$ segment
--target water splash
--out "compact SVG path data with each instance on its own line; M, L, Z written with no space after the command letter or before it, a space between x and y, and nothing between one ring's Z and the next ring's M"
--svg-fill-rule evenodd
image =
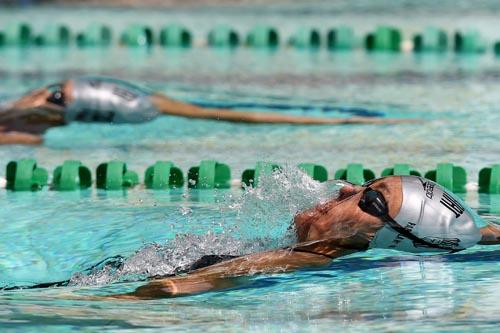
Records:
M204 235L182 234L163 245L157 244L146 245L128 258L105 262L86 272L74 274L70 280L70 285L78 286L87 285L101 285L121 281L135 281L157 276L166 276L188 270L191 265L205 255L228 255L237 256L289 245L296 242L292 224L293 217L297 212L315 205L337 195L339 182L320 183L313 180L297 167L285 165L282 169L261 176L258 188L247 187L242 195L236 198L229 196L220 205L221 214L228 210L236 214L236 219L230 223L218 224L217 228L222 229L219 233L210 232ZM180 210L179 214L186 215L186 211Z
M246 187L243 195L235 200L229 207L237 211L237 228L233 231L242 237L259 238L264 229L268 238L277 239L270 246L278 247L289 245L296 241L292 223L294 215L298 212L316 205L336 196L340 187L337 181L321 183L314 180L296 166L285 165L271 174L263 174L259 179L259 184L258 188Z
M188 270L191 265L203 256L211 254L239 256L249 253L259 251L263 248L263 244L259 242L247 242L222 234L209 233L204 235L181 234L164 245L156 244L151 244L144 247L131 256L117 261L103 263L87 273L77 273L72 276L69 284L74 286L93 285L102 285L122 281L134 281L143 280L150 277L172 275L179 272Z

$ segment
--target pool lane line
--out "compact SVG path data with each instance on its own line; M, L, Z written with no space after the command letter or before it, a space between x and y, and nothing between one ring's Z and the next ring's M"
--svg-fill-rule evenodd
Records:
M480 188L478 182L467 182L465 186L467 193L476 191ZM230 180L230 188L242 188L244 183L240 180L242 179L235 178ZM0 177L0 189L5 189L7 183L6 178L2 177ZM127 190L140 189L142 189L140 190L146 189L145 185L141 183ZM49 177L48 182L52 184L52 177ZM177 189L181 190L184 190L184 187L180 188ZM91 185L95 185L95 181L93 181ZM334 179L328 179L331 180L336 180ZM94 186L90 187L93 188ZM217 189L220 190L222 189Z

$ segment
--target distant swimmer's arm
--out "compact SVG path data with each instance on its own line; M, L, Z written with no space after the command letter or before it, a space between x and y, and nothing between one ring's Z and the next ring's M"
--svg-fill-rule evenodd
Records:
M267 112L247 112L224 109L209 109L174 100L160 94L154 94L149 97L160 113L176 116L191 118L211 119L238 123L271 124L313 125L334 125L357 124L390 124L414 122L417 120L407 119L373 118L367 117L335 118L298 116Z
M323 266L327 264L333 259L356 252L358 249L329 246L328 250L324 252L317 252L313 245L305 244L304 246L298 245L290 249L283 249L252 254L222 262L208 267L196 270L187 275L157 280L140 287L134 291L126 294L104 296L108 299L145 299L164 298L188 295L211 291L233 288L244 283L244 277L249 275L278 273L287 272L303 268Z
M41 135L32 134L23 132L16 132L12 131L10 132L0 132L0 145L5 144L15 144L34 145L38 145L43 143L43 139Z
M480 229L481 237L482 235L481 239L478 244L483 245L493 245L500 244L500 226L492 224L489 225Z

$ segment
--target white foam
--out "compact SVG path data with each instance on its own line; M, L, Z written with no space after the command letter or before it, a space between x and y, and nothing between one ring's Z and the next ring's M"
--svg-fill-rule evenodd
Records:
M270 175L265 175L260 178L258 188L246 188L242 196L235 199L229 196L220 204L221 213L228 210L236 213L236 220L226 224L217 224L224 230L216 234L210 232L204 235L182 234L163 245L157 244L150 244L140 249L117 267L105 264L86 274L80 273L75 274L71 277L70 284L78 286L85 285L98 285L127 280L139 280L154 276L168 276L187 269L197 260L206 255L233 255L238 256L263 250L285 246L296 241L291 223L293 217L298 211L310 207L335 195L338 188L337 183L318 183L297 168L286 166ZM184 216L192 213L181 207L178 213Z

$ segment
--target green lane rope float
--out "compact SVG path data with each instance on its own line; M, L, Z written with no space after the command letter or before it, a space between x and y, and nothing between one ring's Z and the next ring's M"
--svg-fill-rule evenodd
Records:
M420 172L410 167L410 165L406 164L395 164L393 167L387 168L382 171L381 176L383 177L387 176L396 175L401 176L406 175L421 176Z
M434 27L428 27L420 34L415 35L413 39L414 47L414 52L443 52L447 50L448 44L448 37L445 31L441 29Z
M393 27L387 26L380 26L376 28L375 32L368 34L365 39L365 46L367 50L372 51L385 51L400 52L400 45L402 40L402 36L401 31Z
M200 162L199 166L191 167L188 172L188 187L198 189L220 189L229 188L231 185L231 171L228 165L212 160L205 160Z
M120 190L126 188L133 187L139 183L139 179L137 173L127 170L127 166L124 162L118 161L112 161L100 164L96 170L96 187L100 189L111 190Z
M70 44L71 40L71 31L67 26L59 24L47 24L41 34L35 37L34 43L39 46L66 46Z
M14 191L36 191L42 189L43 185L47 185L48 175L47 170L38 167L36 161L32 159L23 159L18 161L10 161L6 167L6 171L7 189Z
M317 29L306 27L300 27L290 38L288 44L296 48L303 49L309 48L310 49L318 49L321 45L321 37L320 33Z
M456 32L454 38L454 48L455 52L460 53L466 53L470 54L477 53L484 53L486 50L486 43L478 31L471 29L472 30L460 31Z
M108 26L101 24L96 23L92 23L83 31L77 34L76 38L76 42L78 46L83 47L87 47L91 46L96 47L105 47L110 46L112 39L112 31Z
M91 187L92 183L92 175L90 169L83 165L80 161L72 160L64 161L62 165L55 168L53 173L52 188L58 191L74 191L80 189L86 189Z
M267 175L271 174L275 171L281 169L280 165L270 162L260 161L256 163L255 169L247 169L243 171L241 179L241 183L247 186L257 187L259 183L260 177L263 175Z
M433 181L450 190L455 193L465 193L466 191L465 186L467 182L467 175L465 169L459 166L454 165L451 163L439 163L435 170L431 170L425 173L424 177Z
M339 169L335 174L335 178L345 180L349 182L357 185L361 185L366 182L370 180L375 179L375 174L372 170L364 168L362 164L356 163L346 165L348 166L344 169Z
M182 25L175 23L173 23L163 27L160 31L159 38L159 45L166 47L190 47L192 42L192 37L191 33L187 28Z
M238 46L240 43L240 38L237 32L227 25L218 25L210 30L207 37L208 45L212 47L228 47L230 48Z
M494 43L493 50L494 53L497 57L500 56L500 41L498 41ZM1 46L1 42L0 44Z
M313 179L320 182L324 182L328 180L328 174L327 170L324 166L311 163L302 163L298 165L298 168L302 170L307 174Z
M74 36L67 25L56 23L47 24L40 34L34 35L34 30L29 23L19 21L5 25L0 31L0 46L57 46L64 47L74 42L80 47L105 47L110 46L113 40L112 32L109 26L96 22L91 24ZM131 47L149 47L155 44L165 47L190 47L193 43L193 33L179 23L171 23L160 28L157 36L152 27L144 24L133 24L128 26L121 32L119 40L120 45ZM298 49L316 49L326 44L328 50L332 51L345 50L353 50L362 42L361 38L357 38L352 28L347 26L339 26L332 28L327 31L325 43L318 29L302 25L288 39L288 45ZM364 37L365 50L370 51L400 52L403 39L402 31L392 26L377 26L374 31ZM415 53L434 52L444 52L448 50L450 44L448 34L443 29L431 26L412 37ZM481 54L487 51L487 43L477 29L469 29L455 32L453 49L459 54ZM260 24L253 27L246 36L244 45L254 48L277 48L280 44L279 30L272 26L264 24ZM242 39L236 31L230 26L222 24L213 27L207 34L206 43L210 47L233 48L242 44ZM500 40L493 44L493 52L500 57Z
M138 24L134 24L127 27L123 32L120 38L120 44L131 47L148 47L153 45L154 41L154 35L153 31L150 27L143 25Z
M34 159L22 159L15 161L10 161L6 167L6 177L4 185L7 189L15 191L36 191L42 189L48 182L48 171L39 167ZM190 168L187 175L189 189L229 189L233 183L229 166L214 160L202 160L199 165ZM56 167L53 172L51 189L59 191L72 191L90 188L92 184L92 172L82 162L74 160L68 160ZM140 182L137 173L128 170L126 164L121 161L111 161L99 165L96 170L96 188L108 190L120 190L135 186ZM182 170L170 161L158 161L146 169L144 175L144 184L147 189L163 190L183 187L185 182ZM456 193L466 193L467 175L464 168L450 163L439 163L435 168L425 173L424 177L435 182ZM241 186L258 187L262 175L269 175L282 168L279 164L265 161L258 161L253 169L245 169L241 176ZM358 163L352 163L336 172L334 178L348 181L354 184L361 185L367 181L375 179L375 173L371 170ZM500 163L481 169L479 173L478 184L480 193L495 194L500 194ZM328 172L324 166L311 163L302 163L297 166L313 179L320 182L328 181ZM394 175L408 175L421 176L420 172L416 170L407 164L400 163L384 169L381 174L382 177ZM0 177L0 184L4 181Z
M22 22L12 23L8 25L4 28L2 33L3 37L3 41L1 45L7 45L11 46L14 45L21 46L25 46L31 44L33 40L32 30L30 25Z
M330 50L353 50L357 45L357 41L354 32L351 27L344 26L340 26L335 28L330 29L327 33L327 48Z
M479 173L479 192L483 193L496 194L500 194L500 164L495 164L495 165L481 169Z
M279 36L278 32L274 27L266 25L256 25L248 34L246 40L246 44L251 47L260 48L274 48L279 46Z
M181 188L184 184L184 180L183 175L181 169L175 166L172 162L168 161L158 161L153 165L146 169L145 174L144 181L146 188L158 190L168 189L175 188Z

